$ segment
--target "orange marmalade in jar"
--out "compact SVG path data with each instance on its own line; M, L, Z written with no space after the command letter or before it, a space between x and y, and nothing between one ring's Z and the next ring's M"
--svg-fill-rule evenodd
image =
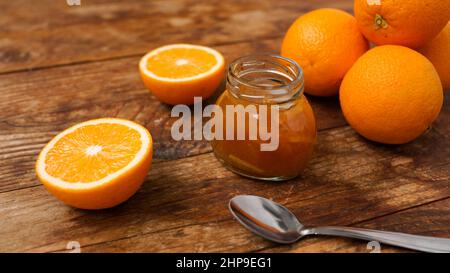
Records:
M241 175L257 179L277 181L291 179L300 174L311 158L316 140L316 126L313 111L303 93L304 86L302 69L294 61L280 56L270 55L245 56L230 64L227 74L227 87L216 103L222 111L223 121L222 129L216 127L215 136L211 142L215 156L229 169ZM266 132L271 132L269 138Z

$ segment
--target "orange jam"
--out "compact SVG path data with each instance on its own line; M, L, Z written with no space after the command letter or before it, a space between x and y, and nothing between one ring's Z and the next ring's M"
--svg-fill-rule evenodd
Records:
M290 179L296 177L306 166L312 156L316 137L316 126L313 111L306 98L303 94L303 78L301 69L294 61L278 56L265 55L261 56L251 56L240 58L230 65L227 76L227 89L218 99L216 103L223 111L223 126L222 139L215 137L211 143L216 157L229 169L239 174L252 178L277 181ZM234 110L231 120L226 118L227 108L231 106L242 106ZM226 128L230 122L234 124L234 133L227 136ZM238 130L244 131L245 139L237 139ZM265 132L272 132L271 138L264 137L261 133L261 129ZM268 144L272 142L272 148L264 150L262 144ZM247 111L247 106L255 106L256 111ZM256 127L256 139L249 136ZM267 106L267 111L261 110L260 106ZM277 110L278 115L271 110L274 106ZM262 116L266 114L266 119Z

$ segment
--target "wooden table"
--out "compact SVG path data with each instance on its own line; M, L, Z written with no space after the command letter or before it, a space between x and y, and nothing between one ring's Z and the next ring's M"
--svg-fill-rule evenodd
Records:
M304 223L311 225L345 225L437 236L450 237L450 100L448 94L440 117L427 133L412 143L400 146L386 146L367 141L355 133L342 118L337 99L309 98L316 114L319 130L315 156L302 176L292 181L277 183L248 180L226 170L214 157L207 141L175 142L169 134L174 119L170 118L170 107L159 102L144 88L139 76L137 66L140 57L152 48L169 43L189 42L211 46L221 51L228 62L242 55L257 52L278 52L283 34L296 17L314 8L335 7L351 12L353 1L229 0L171 0L145 1L81 0L81 6L68 6L64 0L30 1L32 0L0 1L0 252L65 252L70 241L80 242L82 252L211 252L369 252L365 242L331 237L309 238L289 246L279 246L253 235L233 220L227 208L228 200L238 194L256 194L278 201L294 211ZM98 117L118 117L130 119L146 126L155 138L154 163L145 183L138 193L127 202L115 208L101 211L85 211L66 206L49 194L36 178L34 166L38 153L54 135L73 124ZM382 245L382 252L395 252L404 250Z

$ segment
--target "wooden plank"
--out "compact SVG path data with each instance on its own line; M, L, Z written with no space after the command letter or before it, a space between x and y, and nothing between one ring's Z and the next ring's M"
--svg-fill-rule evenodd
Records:
M63 251L68 241L78 240L82 246L97 245L91 249L112 250L180 251L253 251L270 247L267 242L239 234L243 229L237 224L222 225L221 221L232 220L227 208L228 199L237 194L255 194L274 199L290 208L308 225L349 225L450 196L448 181L450 177L450 138L432 130L413 143L401 146L386 146L365 141L347 126L320 132L316 156L302 176L297 179L282 183L274 183L249 180L235 175L223 168L211 153L170 161L156 163L141 190L128 202L113 209L100 211L86 211L73 209L58 202L40 186L0 193L0 248L4 251ZM223 243L225 237L232 242L219 249L219 242ZM217 242L211 242L211 238L217 238Z
M82 252L125 252L129 251L144 252L160 251L165 252L214 252L218 251L229 252L254 251L268 253L290 253L368 253L375 250L364 241L344 238L320 236L307 237L292 245L278 245L264 240L252 234L243 228L236 229L237 222L230 220L194 225L168 230L158 233L139 236L82 247ZM400 232L407 232L413 234L450 238L450 199L445 199L427 204L359 223L353 226L364 228ZM381 253L411 252L411 250L381 244ZM230 236L230 228L234 233ZM159 242L156 246L153 242Z
M368 246L366 241L343 238L322 236L307 237L292 245L278 245L264 240L242 228L235 228L240 225L232 219L210 223L188 226L164 231L160 233L149 234L83 247L82 252L126 252L131 250L138 252L160 251L167 252L184 252L188 251L197 252L218 251L227 252L254 251L268 253L280 252L287 253L368 253L374 251L372 247ZM450 238L450 199L445 199L427 204L359 223L352 226L398 232L407 232L413 234ZM411 250L381 244L380 252L384 253L403 252L411 252ZM230 228L234 233L230 236Z
M37 185L34 173L34 163L39 152L48 141L59 132L76 123L90 119L102 117L120 117L134 120L146 126L154 137L154 161L181 158L211 151L210 145L205 141L188 141L176 142L171 138L170 129L175 119L170 117L171 107L160 103L146 90L141 81L137 69L138 57L130 57L117 60L113 60L46 69L30 72L23 72L4 75L0 75L0 124L0 182L0 192ZM345 125L345 121L340 112L337 98L324 100L310 98L316 114L319 130ZM251 43L242 43L217 47L229 61L243 55L259 52L274 52L278 50L280 39L270 39ZM216 93L219 94L225 87L221 86ZM215 98L211 98L207 103L215 102Z
M332 3L323 0L307 1L292 1L288 0L270 1L251 0L247 1L232 0L228 1L213 0L203 1L185 0L135 1L127 1L126 5L119 1L83 1L81 6L73 7L66 5L64 0L57 2L50 0L36 2L29 0L3 1L0 5L2 12L0 19L0 73L34 68L113 58L132 55L140 55L152 48L163 44L185 42L209 45L217 45L282 36L291 23L301 14L314 8L325 7L334 7L351 10L353 1L349 0Z

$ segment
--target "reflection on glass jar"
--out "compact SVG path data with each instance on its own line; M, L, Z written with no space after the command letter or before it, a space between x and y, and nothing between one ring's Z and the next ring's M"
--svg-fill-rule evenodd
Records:
M229 169L239 174L252 178L277 181L290 179L296 177L305 168L313 153L314 145L316 141L316 127L314 115L311 107L303 94L303 73L300 67L293 61L283 57L271 55L241 57L229 66L227 76L227 87L216 103L222 110L224 119L222 136L226 136L226 128L230 123L230 119L226 120L227 107L240 105L240 108L236 108L231 120L235 124L234 138L213 139L211 143L216 157ZM278 128L278 134L270 137L278 137L278 140L264 138L260 133L262 129L273 132ZM276 150L263 151L261 144L278 141ZM278 110L277 128L273 128L270 122L274 114L271 110L274 106ZM252 123L257 124L258 134L256 139L251 140ZM240 140L236 138L238 129L245 129L245 140ZM267 117L261 116L262 112L260 106L268 106ZM251 111L245 111L247 106L256 106L256 113Z

